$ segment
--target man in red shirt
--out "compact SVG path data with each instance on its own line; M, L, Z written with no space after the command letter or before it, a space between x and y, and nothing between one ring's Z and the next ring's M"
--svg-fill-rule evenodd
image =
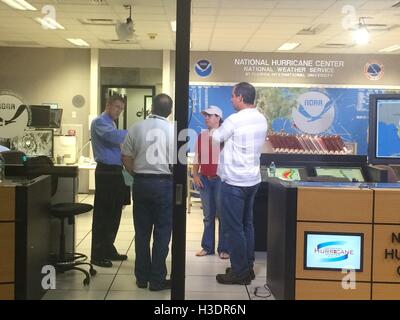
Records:
M198 137L195 149L195 155L193 168L192 172L194 183L199 190L202 203L204 218L204 230L201 243L202 249L195 256L202 256L214 254L215 250L215 219L217 215L218 207L219 190L221 181L219 176L217 176L217 169L220 150L221 146L211 142L210 135L211 131L219 127L222 122L222 110L215 106L211 106L205 110L201 112L205 118L205 123L208 129L201 132ZM229 257L226 240L219 221L219 238L217 250L218 254L221 259L228 259Z

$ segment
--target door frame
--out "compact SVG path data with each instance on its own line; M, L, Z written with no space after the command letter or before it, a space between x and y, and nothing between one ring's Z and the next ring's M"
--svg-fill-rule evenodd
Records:
M151 89L152 91L152 95L154 98L156 91L156 86L154 85L122 85L104 84L106 85L101 85L100 100L101 103L100 108L100 112L101 114L104 110L106 105L106 99L105 97L108 90L108 89L115 88L122 89L120 88L133 89ZM123 113L124 117L123 129L127 129L127 108L125 108ZM146 106L144 103L144 114L146 114Z

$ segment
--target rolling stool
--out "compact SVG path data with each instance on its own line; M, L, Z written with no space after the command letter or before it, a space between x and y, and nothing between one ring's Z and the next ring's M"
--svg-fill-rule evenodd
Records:
M61 228L59 250L59 254L57 260L54 265L57 272L61 272L62 273L69 270L78 270L84 273L86 276L82 283L86 286L90 284L90 276L96 275L97 271L94 269L92 264L86 261L88 257L86 255L79 253L66 253L65 242L64 224L66 217L71 225L72 224L75 216L84 213L91 211L93 208L93 206L89 204L79 203L59 203L57 204L51 205L50 212L53 217L60 219L61 224ZM89 273L84 269L77 266L81 265L88 265L90 268Z

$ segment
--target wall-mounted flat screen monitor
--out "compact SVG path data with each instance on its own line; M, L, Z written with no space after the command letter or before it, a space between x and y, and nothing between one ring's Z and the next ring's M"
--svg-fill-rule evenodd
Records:
M329 270L334 270L351 269L357 271L363 271L363 245L364 235L361 233L340 233L324 232L306 231L304 234L304 269Z
M37 128L49 128L50 120L50 106L42 105L30 105L28 106L29 118L28 127Z
M49 128L59 128L61 127L61 123L63 111L63 109L50 109L49 112Z
M375 164L400 164L400 94L370 94L369 113L369 133L368 156L368 162Z
M53 132L52 128L47 130L26 130L23 135L12 138L10 144L12 150L18 150L24 152L28 156L35 156L44 155L53 158Z
M365 182L365 179L363 175L362 170L360 167L316 167L315 170L317 176L328 176L338 178L344 178L351 182Z
M305 180L307 176L306 171L306 169L302 167L278 167L277 165L275 173L275 177L276 177L282 180L289 181L298 181ZM268 169L268 176L272 176L271 175Z

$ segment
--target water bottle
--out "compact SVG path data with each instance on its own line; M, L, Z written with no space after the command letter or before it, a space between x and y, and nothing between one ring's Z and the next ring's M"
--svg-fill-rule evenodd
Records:
M269 167L269 176L271 177L275 177L276 170L276 166L274 162L272 161Z
M4 157L3 157L0 152L0 182L1 182L5 180L5 161Z

